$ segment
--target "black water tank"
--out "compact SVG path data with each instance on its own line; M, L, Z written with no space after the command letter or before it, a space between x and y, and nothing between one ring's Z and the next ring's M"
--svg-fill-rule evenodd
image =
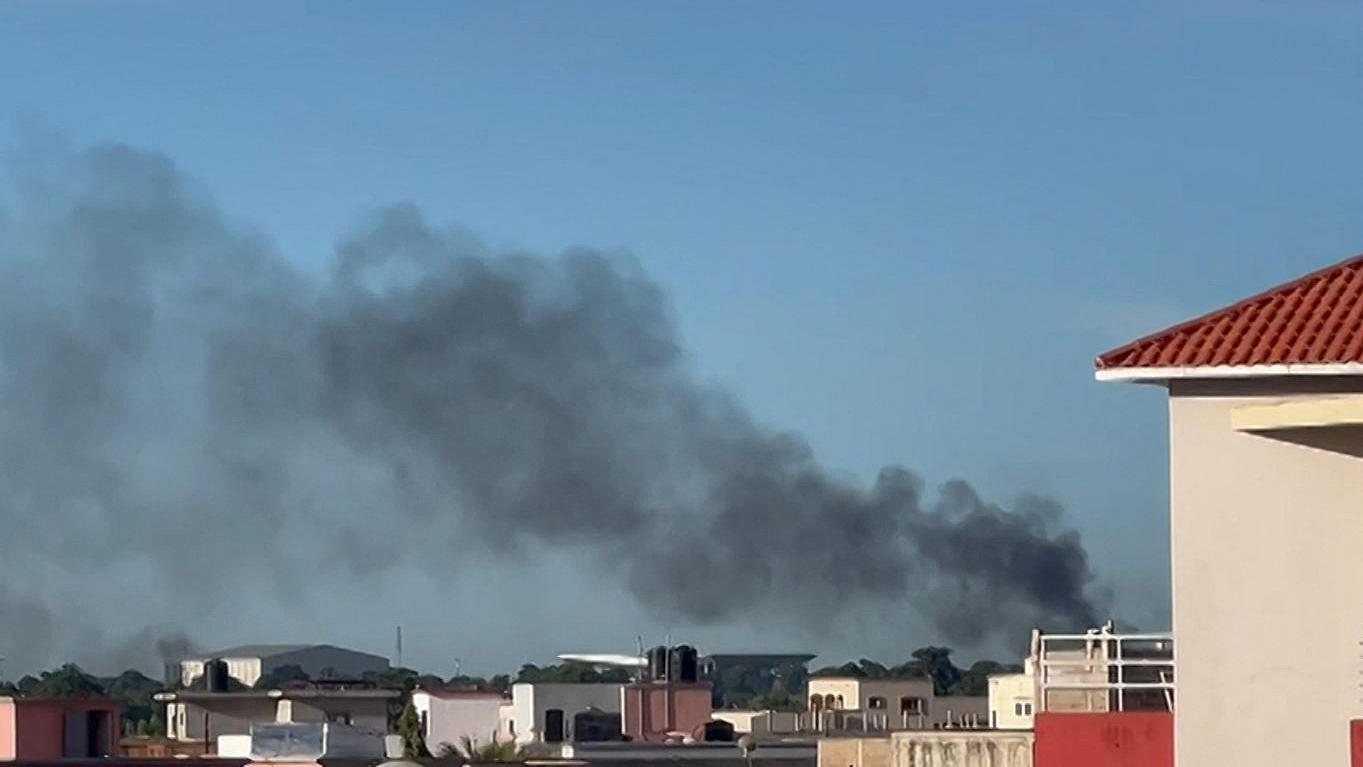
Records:
M698 654L695 648L687 645L682 645L673 648L671 652L671 668L673 681L684 682L698 682Z
M734 724L721 720L710 720L696 728L693 737L703 742L736 742L736 735Z
M662 681L668 679L669 657L668 649L664 646L657 646L650 650L648 656L648 663L649 679L652 681Z
M205 691L210 692L227 692L229 683L228 663L220 659L212 659L205 662L204 667Z

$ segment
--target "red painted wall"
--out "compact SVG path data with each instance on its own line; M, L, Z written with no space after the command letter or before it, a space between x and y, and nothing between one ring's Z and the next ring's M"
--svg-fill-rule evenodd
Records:
M110 742L116 744L122 727L120 713L115 705L103 701L75 699L55 700L15 700L14 715L15 745L16 760L50 760L64 758L65 713L93 710L106 711L110 716L108 722Z
M670 731L690 732L710 719L712 711L712 690L709 683L645 683L624 686L622 721L625 734L636 740L658 740Z
M1363 767L1363 720L1354 720L1350 722L1350 739L1351 767Z
M1039 713L1035 719L1034 767L1174 767L1173 736L1173 714L1159 712L1121 712L1117 713Z

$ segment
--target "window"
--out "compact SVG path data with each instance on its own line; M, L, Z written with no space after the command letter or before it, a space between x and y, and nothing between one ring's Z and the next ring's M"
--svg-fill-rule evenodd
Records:
M1014 710L1016 716L1031 716L1033 712L1033 707L1031 702L1021 702L1019 703L1015 703Z
M1015 716L1023 716L1023 703L1015 703L1014 708L1014 712Z
M810 696L810 709L813 711L821 710L823 706L823 697L819 694L815 693Z
M868 699L868 709L879 710L884 710L887 706L885 697L873 696Z
M836 708L841 709L845 707L844 699L842 695L838 695L836 698Z
M825 707L831 709L836 708L837 700L833 694L826 694L824 697L824 703Z
M925 702L923 698L919 697L902 697L900 700L900 710L901 714L916 715L921 715L925 713Z

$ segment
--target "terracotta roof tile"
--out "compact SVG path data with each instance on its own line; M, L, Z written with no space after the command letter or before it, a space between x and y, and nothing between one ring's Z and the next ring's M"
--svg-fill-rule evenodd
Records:
M1363 363L1363 254L1308 275L1232 305L1137 340L1099 356L1095 362L1097 369L1194 367Z

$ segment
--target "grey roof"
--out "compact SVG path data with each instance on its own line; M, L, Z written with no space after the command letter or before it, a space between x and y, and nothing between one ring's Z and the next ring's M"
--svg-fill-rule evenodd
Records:
M267 658L325 645L311 644L252 644L230 647L201 655L204 658Z
M759 663L806 663L816 658L817 654L801 653L715 653L703 656L702 660L710 660L722 663L729 662L761 664Z

